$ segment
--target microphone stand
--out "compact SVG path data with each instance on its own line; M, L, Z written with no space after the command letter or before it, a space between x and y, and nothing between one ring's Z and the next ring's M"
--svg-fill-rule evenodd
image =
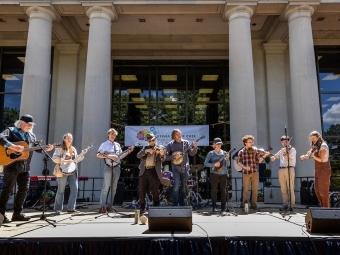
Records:
M226 202L226 210L227 214L224 215L222 211L222 215L224 216L228 216L232 215L234 216L238 216L238 215L235 211L233 207L230 205L229 204L229 194L228 179L229 177L228 172L227 173L226 188L226 196L227 194L226 200L227 204ZM229 166L227 167L227 172L228 171L228 169L231 169L231 158L229 155Z
M46 214L45 216L46 205L46 201L44 197L43 198L43 211L39 219L27 221L27 222L16 224L17 227L25 224L35 222L41 220L43 220L53 226L56 227L56 225L52 222L57 222L54 220L47 219ZM44 169L47 169L47 162L50 158L52 161L52 159L48 153L44 150L40 143L41 142L38 142L38 146L39 146L41 150L44 155L44 160L43 158L44 164ZM46 194L47 178L47 171L44 171L44 188L43 192L44 196Z
M286 141L287 141L285 146L286 150L286 153L288 158L287 162L288 176L288 212L284 213L283 216L284 217L292 212L293 212L291 205L291 187L290 182L291 184L290 172L289 149L289 144L290 140L288 141L287 139L288 135L287 128L285 125L285 133Z

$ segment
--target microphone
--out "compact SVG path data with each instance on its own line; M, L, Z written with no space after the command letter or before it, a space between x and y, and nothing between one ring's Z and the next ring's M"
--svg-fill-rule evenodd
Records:
M285 132L287 132L287 128L285 124Z

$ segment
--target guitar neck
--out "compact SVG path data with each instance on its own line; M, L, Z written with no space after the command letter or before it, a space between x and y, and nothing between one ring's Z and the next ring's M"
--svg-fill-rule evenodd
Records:
M25 148L23 151L33 151L46 148L48 146L45 145L43 146L37 146Z

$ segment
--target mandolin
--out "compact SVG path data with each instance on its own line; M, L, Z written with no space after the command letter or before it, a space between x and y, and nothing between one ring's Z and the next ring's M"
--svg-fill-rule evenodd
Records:
M218 167L213 167L212 170L217 172L221 171L223 167L222 168L222 163L221 163L226 157L226 155L229 155L237 149L235 148L232 149L224 155L222 156L220 160L219 160L214 163L220 163L220 166Z
M29 157L30 150L31 151L39 150L45 147L46 149L47 145L30 147L29 146L25 141L20 141L18 142L12 142L13 144L23 146L24 148L23 152L17 152L9 148L5 148L4 146L0 146L0 164L5 166L10 164L16 161L25 160ZM52 145L55 147L61 147L61 143L57 143Z
M176 165L180 165L182 163L184 154L193 147L192 144L185 150L183 151L176 151L172 153L172 155L179 154L182 156L177 159L174 158L172 161L173 164ZM205 136L201 136L201 137L194 141L197 142L200 140L205 138Z

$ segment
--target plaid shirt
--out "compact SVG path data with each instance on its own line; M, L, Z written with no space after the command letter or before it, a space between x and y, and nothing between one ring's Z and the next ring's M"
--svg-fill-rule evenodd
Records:
M238 158L237 162L241 162L244 167L250 166L250 170L249 171L243 170L243 173L246 174L251 174L257 172L257 166L259 163L259 159L263 156L263 152L259 152L257 148L256 147L252 147L252 149L248 151L244 146L244 148L240 150L238 154Z

